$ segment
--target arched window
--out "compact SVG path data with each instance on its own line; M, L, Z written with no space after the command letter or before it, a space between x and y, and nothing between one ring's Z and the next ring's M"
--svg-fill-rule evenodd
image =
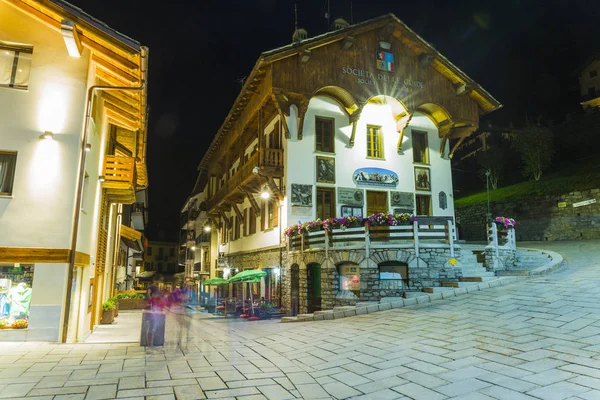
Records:
M389 261L379 264L379 280L402 280L407 287L409 285L408 270L408 264L403 262L395 261Z

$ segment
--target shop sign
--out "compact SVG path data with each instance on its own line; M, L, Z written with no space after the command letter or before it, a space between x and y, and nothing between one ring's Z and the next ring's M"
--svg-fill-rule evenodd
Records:
M378 168L369 167L365 168L360 168L354 171L353 176L353 180L357 185L362 186L394 187L398 185L399 180L398 175L394 172L386 169Z
M557 205L558 208L565 208L567 206L567 202L558 202Z
M579 207L596 203L596 199L592 199L588 200L575 203L573 203L573 207Z
M353 188L343 188L339 187L338 190L338 203L351 206L364 206L364 191L359 189Z
M411 78L389 75L382 73L374 73L368 70L349 66L342 67L342 75L350 75L356 77L358 83L373 86L383 87L387 86L394 87L403 87L405 91L409 92L413 89L420 89L424 88L424 82L410 79Z

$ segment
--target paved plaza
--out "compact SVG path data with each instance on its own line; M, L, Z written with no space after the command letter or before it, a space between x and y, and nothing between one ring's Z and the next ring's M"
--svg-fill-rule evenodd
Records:
M337 320L282 324L275 321L228 321L195 317L186 320L187 331L180 332L174 317L168 319L167 343L164 348L148 350L131 343L91 344L0 343L0 398L73 399L103 399L110 398L185 399L217 398L226 399L409 399L430 400L453 399L475 400L492 399L529 400L538 399L600 399L600 241L560 243L529 243L523 246L551 249L562 254L569 265L551 274L523 280L507 286L493 288L424 304Z

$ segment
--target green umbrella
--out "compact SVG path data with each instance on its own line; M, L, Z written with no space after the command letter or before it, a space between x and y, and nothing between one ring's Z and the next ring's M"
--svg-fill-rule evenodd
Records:
M228 280L231 283L247 283L260 282L260 278L265 276L268 274L264 271L258 270L246 270L237 274ZM252 314L254 317L253 300L252 295L252 291L250 291L251 302Z
M206 281L203 282L204 285L217 285L215 286L223 285L229 283L228 280L221 278L217 277L206 280Z
M229 283L247 282L252 279L256 279L260 280L260 278L267 275L268 274L264 271L258 270L245 270L241 272L240 272L228 280Z
M224 285L229 283L228 280L219 277L215 277L207 280L203 282L203 285L212 285L219 286ZM216 290L215 293L215 313L218 302L218 296Z

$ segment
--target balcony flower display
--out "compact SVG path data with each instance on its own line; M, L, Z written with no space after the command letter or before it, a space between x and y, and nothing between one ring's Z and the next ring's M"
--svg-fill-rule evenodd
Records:
M332 217L322 221L319 219L312 221L301 223L291 226L285 230L285 235L289 237L319 230L326 230L330 231L334 229L340 229L344 230L348 228L367 226L387 226L408 225L417 220L416 216L407 213L401 214L389 214L377 213L369 217L365 218L361 216L352 216L336 218Z
M411 214L406 213L400 214L392 214L376 213L369 217L365 221L365 225L370 226L388 226L409 225L416 221L417 221L417 217Z
M497 228L503 230L514 229L516 225L516 221L514 219L505 217L497 216L494 220L497 226Z

